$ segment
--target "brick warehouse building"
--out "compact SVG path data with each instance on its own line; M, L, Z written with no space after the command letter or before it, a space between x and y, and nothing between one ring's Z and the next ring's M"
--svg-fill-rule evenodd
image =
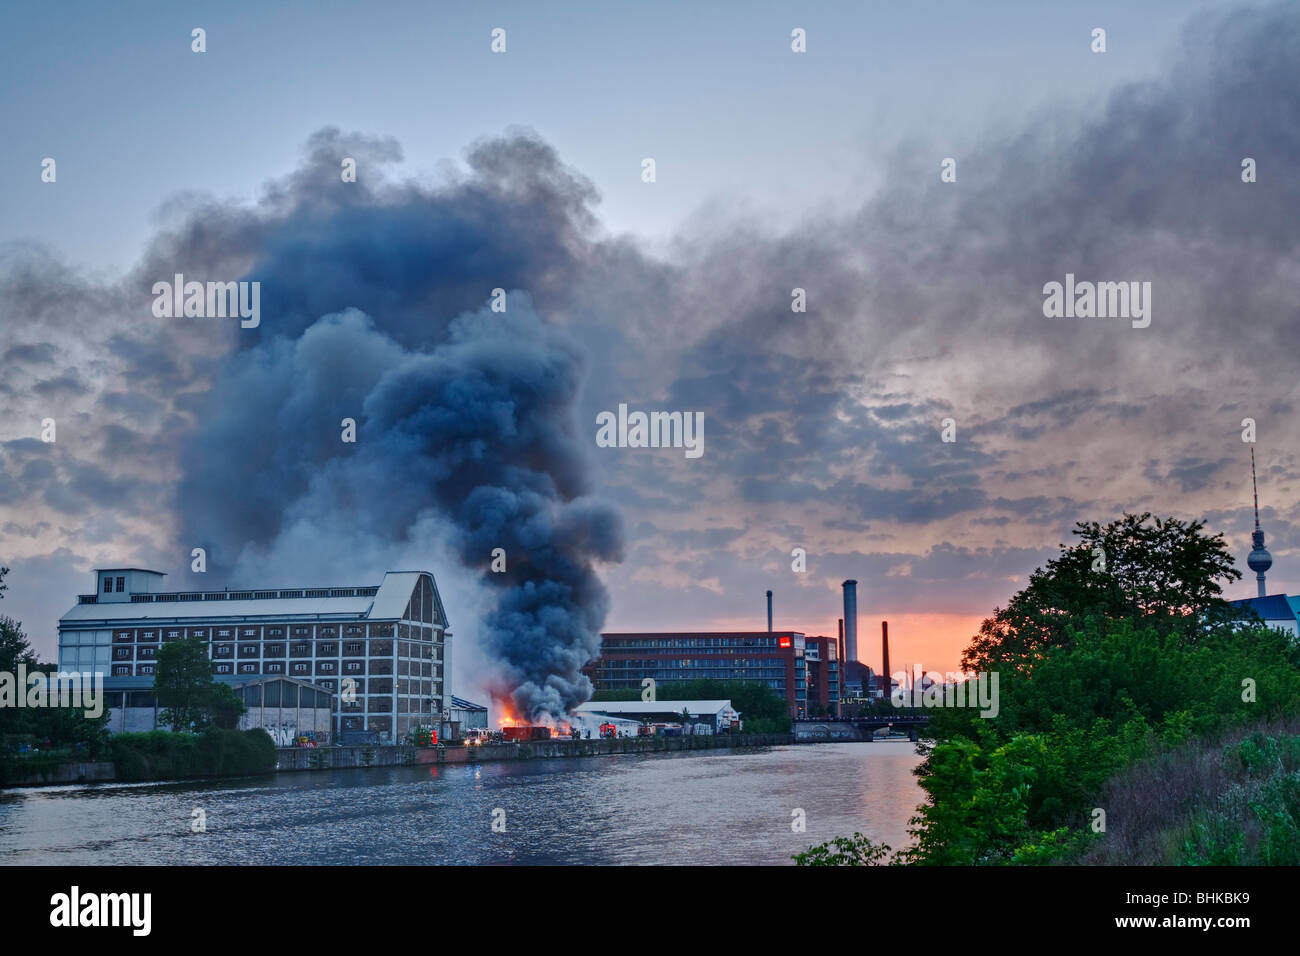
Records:
M59 666L61 670L104 673L106 690L113 691L116 684L138 686L138 677L153 677L156 654L163 643L194 636L206 643L218 677L239 678L281 675L314 684L335 695L334 732L373 731L384 741L401 741L412 728L436 726L451 699L448 687L452 636L433 575L428 572L387 572L378 587L179 592L162 592L162 573L141 568L96 569L96 593L80 595L77 604L59 620ZM355 700L343 701L341 680L354 680Z
M825 637L809 637L795 631L763 631L759 632L683 632L603 634L600 656L583 669L598 690L641 689L643 677L652 677L658 684L707 678L725 681L763 682L785 698L792 718L839 712L839 664L838 639Z

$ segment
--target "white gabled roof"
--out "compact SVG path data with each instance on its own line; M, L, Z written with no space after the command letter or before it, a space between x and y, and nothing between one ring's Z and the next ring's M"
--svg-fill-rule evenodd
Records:
M387 572L378 590L373 587L337 589L375 591L364 594L308 597L278 596L271 590L265 598L248 597L255 589L242 589L237 592L171 592L167 594L150 593L143 600L79 603L60 618L60 626L102 621L119 625L128 621L160 623L199 620L289 619L354 618L383 621L401 619L422 576L428 575L436 609L435 624L446 622L446 614L431 572ZM215 600L161 600L171 593L186 594L213 593ZM278 591L326 591L331 589L290 589ZM240 599L227 599L230 593L240 593Z
M447 619L436 581L431 573L426 571L413 571L411 572L386 572L384 578L374 599L374 605L368 617L378 620L399 619L403 616L421 577L428 576L436 608L433 624L437 626L446 623Z
M387 572L373 601L374 602L370 617L380 620L398 619L402 617L411 598L414 589L422 572Z
M731 700L685 700L648 702L640 700L632 701L591 701L581 704L574 708L575 713L615 714L630 713L660 713L680 716L684 709L692 715L715 714L731 709Z
M139 620L155 622L196 619L245 618L273 617L279 619L294 617L345 616L357 617L366 616L375 597L358 597L265 599L210 601L115 602L78 604L60 618L60 623Z

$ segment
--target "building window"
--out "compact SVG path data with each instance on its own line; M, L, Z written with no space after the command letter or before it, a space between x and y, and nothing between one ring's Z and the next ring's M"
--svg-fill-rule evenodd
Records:
M126 592L125 583L125 577L119 575L116 579L116 588L117 592L122 593Z
M268 636L282 636L283 632L283 628L268 628L267 632Z
M329 655L337 654L337 643L323 643L318 646L318 654Z
M103 593L112 593L113 589L113 582L111 576L105 576L103 580Z
M253 663L242 663L239 669L241 673L257 673L257 664Z
M345 653L350 654L359 654L363 653L363 647L361 642L349 642L345 644Z
M293 673L306 673L310 666L305 662L298 662L293 664Z

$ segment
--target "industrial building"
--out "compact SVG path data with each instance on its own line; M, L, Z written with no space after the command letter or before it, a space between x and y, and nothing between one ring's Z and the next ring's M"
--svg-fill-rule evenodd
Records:
M450 697L445 688L450 671L451 632L433 574L419 571L386 573L380 585L364 587L164 592L161 572L135 568L96 569L95 593L79 595L78 603L59 620L59 669L105 674L105 690L143 703L152 685L156 655L163 644L184 638L198 638L206 645L218 680L244 679L243 689L266 690L254 678L285 677L291 680L280 685L281 696L318 691L330 695L334 736L363 732L385 742L398 742L419 727L437 728ZM131 717L129 703L120 718L123 727Z
M763 682L786 699L791 718L837 712L839 696L839 650L835 638L811 637L796 631L764 632L706 632L602 633L601 655L583 669L597 690L641 689L643 679L648 677L660 684L704 679Z
M453 695L450 699L449 718L450 722L457 725L462 734L468 730L486 730L489 725L489 714L486 706L473 703Z
M591 736L597 736L596 728L607 721L634 734L637 728L646 723L681 723L685 732L714 734L726 731L741 720L741 716L731 705L730 700L684 700L638 701L591 701L575 707L572 716L581 730L592 730Z
M261 728L267 731L278 746L292 746L299 737L309 736L320 744L332 740L334 701L332 692L310 682L284 677L226 677L216 679L231 685L247 708L238 725L241 730ZM151 731L157 729L171 729L159 722L160 707L153 690L153 677L105 677L105 708L110 716L107 728L111 733Z
M766 591L768 631L752 632L603 633L600 656L582 669L597 690L640 689L644 678L652 678L659 684L705 679L764 683L785 698L791 718L839 716L846 666L857 681L855 696L864 696L863 681L871 672L857 661L856 580L843 582L845 616L840 622L840 635L835 638L773 629L772 591Z

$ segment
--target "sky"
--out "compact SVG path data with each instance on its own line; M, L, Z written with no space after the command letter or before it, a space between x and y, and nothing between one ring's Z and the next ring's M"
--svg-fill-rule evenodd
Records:
M485 577L484 536L510 535L510 551L549 555L575 630L763 629L768 588L774 590L777 627L834 635L843 579L858 579L862 656L877 666L879 621L890 620L891 661L950 671L980 622L1069 540L1072 524L1140 510L1206 520L1244 564L1253 523L1243 417L1256 420L1262 521L1274 559L1269 591L1298 591L1295 414L1300 175L1300 13L1293 5L1152 3L684 4L280 4L7 4L0 15L0 124L0 562L11 568L2 611L22 620L41 655L52 657L57 623L98 566L128 564L167 570L172 587L373 585L388 568L431 567L457 636L456 681L475 689L502 655L512 583ZM150 287L175 275L263 282L263 325L154 317ZM1066 277L1152 283L1152 323L1044 316L1042 288ZM706 451L596 447L596 415L619 406L702 413ZM507 532L481 500L483 488L521 520ZM360 424L356 446L340 445L337 422L352 413ZM187 572L193 546L210 553L203 579ZM505 400L529 414L508 422L487 413ZM358 183L339 181L343 156L358 159ZM488 307L495 287L509 290L505 319ZM43 418L59 423L54 444L39 441ZM807 30L807 53L791 52L792 29ZM943 158L956 158L956 182L939 181ZM206 29L207 52L191 52L192 28ZM807 550L807 572L791 571L791 549ZM1257 160L1257 182L1242 182L1242 158ZM1106 53L1091 52L1093 28L1107 30ZM41 182L43 158L57 160L57 181ZM807 312L791 312L793 288L806 290ZM489 49L495 27L506 29L506 53ZM1247 577L1228 596L1254 594Z

